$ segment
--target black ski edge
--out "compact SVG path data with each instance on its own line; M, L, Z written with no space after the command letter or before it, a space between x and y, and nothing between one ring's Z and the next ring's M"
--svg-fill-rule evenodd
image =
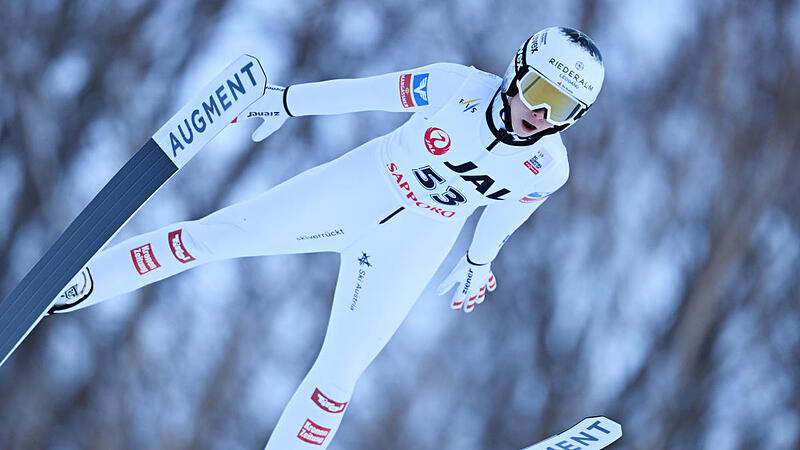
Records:
M178 169L157 143L151 138L142 147L104 187L70 225L9 295L0 304L0 365L40 319L61 290L116 233L131 217Z

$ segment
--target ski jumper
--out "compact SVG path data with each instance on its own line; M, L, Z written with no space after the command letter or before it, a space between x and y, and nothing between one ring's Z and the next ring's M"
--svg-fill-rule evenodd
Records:
M176 223L127 240L96 255L80 276L91 281L91 296L76 305L57 308L56 312L73 311L143 286L207 262L249 256L333 251L341 254L341 263L326 335L319 356L282 413L266 449L320 449L329 446L351 398L356 381L396 331L451 248L466 219L478 207L485 206L468 253L471 260L486 264L494 259L507 237L568 179L567 153L558 134L543 137L531 145L515 146L499 141L488 124L498 113L497 96L501 78L458 64L441 63L369 78L326 81L290 86L284 94L285 109L293 116L379 110L415 113L395 131L370 141L332 161L302 173L252 199L221 209L199 220Z

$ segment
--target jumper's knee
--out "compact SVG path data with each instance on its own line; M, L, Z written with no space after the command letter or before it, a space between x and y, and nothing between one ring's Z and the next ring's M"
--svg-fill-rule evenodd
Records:
M226 249L230 250L230 245L227 245L226 235L232 232L223 225L205 222L203 218L198 220L179 222L169 227L167 238L174 256L181 262L186 263L196 260L206 262L227 257Z
M313 378L317 384L323 384L342 393L349 398L353 390L358 379L364 371L366 367L357 356L352 353L344 351L336 352L326 352L323 345L323 351L320 352L308 375L309 378Z

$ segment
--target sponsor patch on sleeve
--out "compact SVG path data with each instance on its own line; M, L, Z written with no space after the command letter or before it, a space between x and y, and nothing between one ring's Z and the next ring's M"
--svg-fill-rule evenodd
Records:
M149 243L142 246L135 248L130 251L134 266L139 274L143 275L151 271L161 267L154 254L151 246Z
M541 149L536 152L533 157L528 160L524 162L524 165L532 172L536 175L545 170L553 164L553 158L547 150Z
M527 195L518 201L525 203L530 203L540 201L546 199L552 193L544 192L534 192Z
M182 263L186 263L196 260L186 249L182 240L182 229L179 229L168 233L168 240L172 253L177 260Z
M427 90L429 74L427 73L421 73L413 76L413 80L412 87L413 96L416 106L427 106L429 103L428 98L428 94Z
M400 75L399 82L399 92L401 102L404 108L409 108L417 106L425 106L429 105L429 101L427 88L428 84L429 73L414 74L409 73Z
M401 102L404 108L409 108L414 106L412 97L411 92L411 82L412 74L401 74L399 81L399 89Z
M348 402L337 402L331 399L322 393L319 388L315 388L315 390L311 397L312 401L323 410L333 414L337 414L343 412ZM366 259L367 257L366 253L364 253L363 259ZM363 261L359 258L359 262Z
M306 419L297 436L301 440L307 443L321 446L330 432L331 428L322 427L309 419Z

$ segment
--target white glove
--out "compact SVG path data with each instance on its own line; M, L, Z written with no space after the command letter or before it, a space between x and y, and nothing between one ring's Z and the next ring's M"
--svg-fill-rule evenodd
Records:
M241 119L258 118L264 121L253 133L251 137L253 141L260 142L279 129L289 116L283 105L284 87L268 84L264 95L252 104L236 118L233 122L237 122Z
M482 303L485 298L486 290L490 291L494 291L497 285L495 277L490 268L490 263L480 265L474 264L468 260L468 255L464 255L456 266L440 285L438 289L438 294L443 295L453 287L453 285L457 285L452 299L451 308L455 310L459 310L463 307L464 312L471 312L476 304Z

